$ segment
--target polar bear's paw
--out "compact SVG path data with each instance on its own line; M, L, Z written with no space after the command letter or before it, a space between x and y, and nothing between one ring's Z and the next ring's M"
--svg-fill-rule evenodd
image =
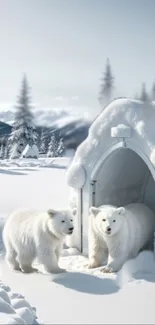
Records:
M89 269L98 268L100 265L98 261L96 260L98 259L93 258L91 259L84 265L85 267L85 268Z
M21 271L21 269L19 265L15 265L11 267L13 268L12 269L15 271Z
M62 268L57 267L59 268L50 268L48 267L47 269L46 265L44 268L46 273L56 274L65 273L67 272L67 270Z
M31 266L26 265L22 265L24 266L21 266L21 269L23 273L31 273L38 272L38 269L35 268Z
M87 269L91 269L99 267L99 265L98 264L94 262L95 263L89 263L85 264L85 266Z
M102 268L99 270L103 273L113 273L114 272L113 269L108 266L106 266Z

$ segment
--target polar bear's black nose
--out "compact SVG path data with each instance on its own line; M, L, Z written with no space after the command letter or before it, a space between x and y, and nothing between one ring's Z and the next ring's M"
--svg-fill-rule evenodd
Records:
M107 231L110 232L111 230L110 226L109 228L108 226Z
M70 230L68 231L73 231L74 228L72 227L68 229Z

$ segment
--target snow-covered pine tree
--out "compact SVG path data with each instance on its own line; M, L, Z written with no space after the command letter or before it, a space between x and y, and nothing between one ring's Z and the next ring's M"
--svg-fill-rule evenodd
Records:
M58 156L62 157L64 154L65 149L64 145L63 140L61 137L60 139L57 150L57 156Z
M40 144L39 149L40 153L45 153L46 151L46 138L45 133L42 129L40 139Z
M140 97L139 99L144 102L149 102L149 96L146 90L146 86L144 82L142 85Z
M57 155L58 143L54 134L52 134L51 139L49 143L48 148L47 157L57 157L58 153Z
M152 87L151 98L152 101L155 101L155 82L154 82Z
M20 157L23 151L25 146L24 147L23 143L14 142L12 143L11 143L9 147L10 147L9 150L9 158L12 159L16 159Z
M17 148L15 158L19 157L20 155L20 148L24 149L27 144L31 145L32 146L37 141L38 135L36 131L36 129L33 122L33 115L31 111L30 99L29 94L29 88L25 74L22 80L22 81L20 93L17 102L16 107L15 120L11 134L9 138L9 142L15 149L15 144ZM19 149L18 151L18 147L20 147ZM14 158L13 156L12 154L12 158Z
M8 144L6 141L4 148L4 159L7 159L9 155L9 149Z
M0 147L0 159L4 159L4 154L5 148L3 142Z
M114 78L112 74L111 69L109 58L107 60L105 71L103 77L101 79L101 84L100 89L99 96L98 98L100 103L102 107L105 107L112 99L113 92L114 86Z

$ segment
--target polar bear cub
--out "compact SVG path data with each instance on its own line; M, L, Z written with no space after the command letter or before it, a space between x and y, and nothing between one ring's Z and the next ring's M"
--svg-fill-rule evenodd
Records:
M3 235L3 239L6 250L6 260L10 267L16 270L20 270L27 273L35 270L31 265L36 257L40 263L44 265L45 271L53 273L59 273L65 271L58 266L60 254L62 249L65 236L72 234L74 229L73 220L73 216L77 213L75 208L71 210L57 210L51 209L42 213L26 209L13 212L8 218L4 226Z
M104 205L98 208L94 207L90 207L90 215L89 240L89 268L95 268L105 264L106 266L101 269L102 272L117 272L128 259L136 257L140 250L144 248L152 239L152 242L155 229L155 215L147 206L141 203L128 204L126 207L117 207L110 205Z

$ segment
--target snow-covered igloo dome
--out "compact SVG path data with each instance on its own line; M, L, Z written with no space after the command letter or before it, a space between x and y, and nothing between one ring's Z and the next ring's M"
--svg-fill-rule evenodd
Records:
M109 104L91 125L87 139L79 146L72 162L67 172L67 178L68 184L75 190L77 209L78 207L76 232L75 235L77 248L84 253L87 253L88 241L88 212L91 205L99 206L105 204L125 205L132 202L144 202L155 211L155 117L155 108L154 104L148 104L128 99L117 99Z

